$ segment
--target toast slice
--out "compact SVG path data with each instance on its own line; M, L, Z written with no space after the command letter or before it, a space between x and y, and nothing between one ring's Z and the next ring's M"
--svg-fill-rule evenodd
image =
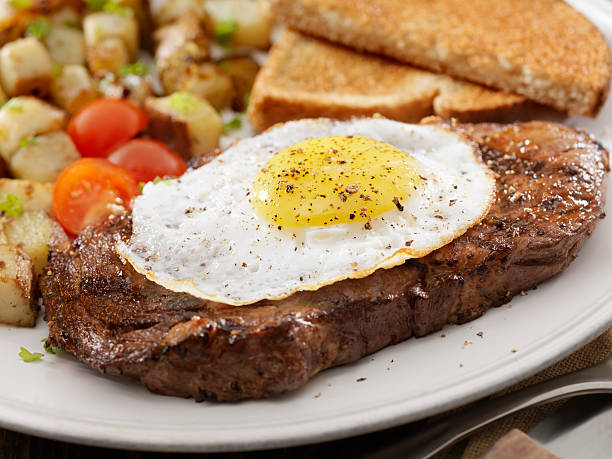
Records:
M612 57L604 37L590 21L561 0L474 0L467 3L462 0L413 0L405 2L394 0L271 0L273 12L277 18L295 29L361 50L385 55L404 62L522 95L538 102L568 113L595 116L606 100L612 69Z
M406 122L415 122L429 115L438 115L444 118L454 117L463 122L486 121L511 121L524 117L531 104L522 96L515 95L418 69L383 58L361 53L292 31L286 30L271 51L268 60L258 76L251 93L249 112L251 122L257 130L263 130L277 123L303 118L328 117L338 119L346 119L356 116L370 116L378 112L388 118Z

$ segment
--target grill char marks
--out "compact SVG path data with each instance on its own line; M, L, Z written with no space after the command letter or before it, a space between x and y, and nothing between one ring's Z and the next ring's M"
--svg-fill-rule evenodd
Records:
M498 175L496 201L486 218L458 239L427 256L388 270L381 270L364 279L342 281L313 292L300 292L280 301L267 301L236 308L199 300L185 294L171 292L143 278L113 252L115 237L129 238L132 224L127 216L86 231L71 247L59 246L53 250L47 273L40 282L52 344L61 346L95 369L139 381L156 393L206 400L228 401L264 397L298 388L321 370L358 359L385 346L438 330L447 323L465 323L558 273L568 265L603 214L606 173L609 168L608 153L586 135L553 123L534 122L507 126L488 124L456 127L471 134L480 145L484 159Z

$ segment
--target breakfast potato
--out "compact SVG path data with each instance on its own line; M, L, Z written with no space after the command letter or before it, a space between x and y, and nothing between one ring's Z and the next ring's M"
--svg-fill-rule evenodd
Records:
M66 113L34 97L22 96L8 101L0 110L0 157L1 155L8 165L12 156L19 148L21 142L29 137L65 128L67 120Z
M119 38L108 38L101 41L94 46L87 48L87 62L91 73L95 75L101 72L108 71L114 73L118 73L121 68L129 64L130 58L128 50L124 42Z
M85 42L88 49L97 47L105 42L108 47L108 39L118 39L123 42L127 51L129 57L128 62L136 59L139 51L139 39L138 24L135 18L130 15L122 15L109 12L98 12L86 16L83 22L83 27L85 38Z
M0 323L26 327L33 327L36 321L37 311L34 294L34 277L32 261L19 249L7 244L0 244Z
M155 95L154 87L152 77L148 75L128 74L119 78L109 72L102 72L95 76L99 78L99 91L104 98L115 99L124 99L139 107L143 107L144 103L147 98Z
M16 40L3 46L0 52L0 81L7 94L11 97L27 94L45 95L48 91L53 73L53 64L49 53L39 40L33 37Z
M67 65L62 68L60 73L54 77L51 87L51 93L53 101L60 107L70 114L73 114L86 104L98 97L98 89L96 84L85 67L81 65Z
M52 25L47 35L44 40L52 60L59 65L65 65L76 64L81 65L85 63L86 54L85 53L85 44L83 32L70 26L62 25Z
M218 63L219 67L224 73L230 77L234 88L234 97L232 101L232 108L237 111L241 111L246 110L247 100L260 67L250 56L236 56L223 59Z
M204 6L204 2L200 0L149 0L150 10L153 21L157 27L169 24L183 16L187 15L195 18L202 19L206 18L206 12Z
M69 135L63 131L56 131L33 137L12 156L9 167L14 178L24 179L39 182L54 182L62 171L71 163L81 158Z
M208 0L205 6L215 25L215 32L217 39L222 45L245 46L265 49L270 45L271 18L267 2L262 0Z
M6 199L7 194L17 196L24 211L37 211L41 210L46 212L52 216L52 200L54 184L50 183L42 183L25 180L4 178L0 178L0 202Z
M52 25L67 26L71 27L75 29L80 29L81 23L81 17L79 12L75 9L71 7L66 7L56 11L49 15L49 19Z
M145 102L145 110L150 118L148 132L151 137L166 143L175 151L180 154L186 159L197 156L205 155L211 152L217 147L222 130L222 122L219 115L209 102L199 97L179 92L166 97L156 98L148 98Z
M8 220L4 225L4 233L7 240L8 244L21 250L31 259L34 276L40 275L43 269L47 264L47 260L49 249L49 243L52 234L53 226L57 224L45 211L28 211Z
M209 101L215 108L219 110L229 106L233 99L235 93L233 84L231 78L227 75L218 67L214 64L210 63L204 63L197 66L191 67L189 72L179 84L178 90L199 96Z

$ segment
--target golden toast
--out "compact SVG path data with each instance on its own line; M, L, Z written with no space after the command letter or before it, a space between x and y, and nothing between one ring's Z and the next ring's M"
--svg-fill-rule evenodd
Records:
M509 121L522 118L530 105L524 97L495 90L415 68L386 59L358 52L288 30L281 37L272 49L266 64L259 74L252 90L249 108L250 119L256 130L263 130L276 123L302 118L327 117L338 119L347 119L353 116L370 116L377 113L389 118L406 122L416 122L428 115L438 115L445 118L454 117L464 122L481 121Z
M596 115L606 99L612 70L612 57L604 37L590 21L561 0L430 0L271 0L272 10L277 19L300 31L360 50L385 55L404 62L526 96L535 101L572 114Z

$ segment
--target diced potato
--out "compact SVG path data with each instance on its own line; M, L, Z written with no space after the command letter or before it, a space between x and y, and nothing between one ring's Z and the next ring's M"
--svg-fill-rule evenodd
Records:
M67 7L59 10L50 15L49 19L53 26L54 25L67 26L79 29L81 24L81 18L79 12L73 8Z
M12 246L5 244L0 246L0 322L12 325L30 327L35 325L37 314L37 307L34 300L34 278L32 262L22 251Z
M59 65L64 65L77 64L81 65L85 63L85 45L84 36L82 31L69 26L59 25L54 25L50 27L49 32L45 38L44 42L48 49L52 60Z
M71 163L81 158L69 135L62 131L56 131L32 138L28 143L18 150L12 158L10 164L10 171L15 178L24 179L40 182L54 182L62 171Z
M51 215L52 213L52 199L54 184L50 183L42 183L16 179L0 178L0 202L5 200L8 194L18 196L22 205L24 211L35 211L40 210L45 211Z
M120 38L108 38L101 41L94 46L88 48L87 53L87 61L90 70L94 75L98 73L108 71L116 74L119 70L130 62L129 54L125 44Z
M206 9L212 18L217 32L222 32L231 45L238 46L247 46L265 49L270 45L271 18L267 2L263 0L208 0L206 3Z
M51 94L54 102L63 109L72 114L79 110L84 105L98 97L97 85L91 77L87 69L81 65L68 65L63 67L60 74L55 77L51 85Z
M29 137L57 130L63 129L67 121L66 113L34 97L22 96L8 101L0 110L0 154L8 165L12 156L18 149L21 141Z
M219 66L225 74L231 78L235 91L234 98L232 102L232 108L238 111L242 111L246 109L248 95L249 95L259 69L259 65L249 56L237 56L235 57L229 57L224 59L219 62Z
M128 62L137 59L139 48L139 41L138 24L135 18L129 15L121 15L108 12L98 12L86 16L83 22L83 26L85 37L85 43L88 48L95 47L112 38L119 39L124 43L129 56Z
M6 1L0 1L0 46L15 40L22 36L28 22L34 18L36 14L28 10L17 10L11 7L10 3Z
M46 48L34 36L13 41L5 45L0 51L0 79L2 86L8 95L12 97L25 94L45 95L48 91L53 72L53 64Z
M204 2L201 0L149 0L151 15L155 24L159 27L170 23L182 16L187 15L197 18L202 19L206 16L206 12L204 8Z
M176 93L166 97L156 98L148 98L145 103L145 110L151 119L147 130L151 137L166 143L175 151L182 155L185 159L210 153L217 147L222 130L222 122L220 117L213 107L204 99L184 93Z
M28 211L10 219L4 225L4 233L9 244L23 251L31 259L33 267L33 271L36 276L40 275L43 269L47 264L47 260L49 249L49 242L51 237L53 225L57 223L46 213L42 211Z
M199 96L207 100L217 109L221 109L229 106L234 96L234 89L231 78L222 71L215 65L211 63L204 63L196 67L190 68L191 72L181 81L178 90Z

